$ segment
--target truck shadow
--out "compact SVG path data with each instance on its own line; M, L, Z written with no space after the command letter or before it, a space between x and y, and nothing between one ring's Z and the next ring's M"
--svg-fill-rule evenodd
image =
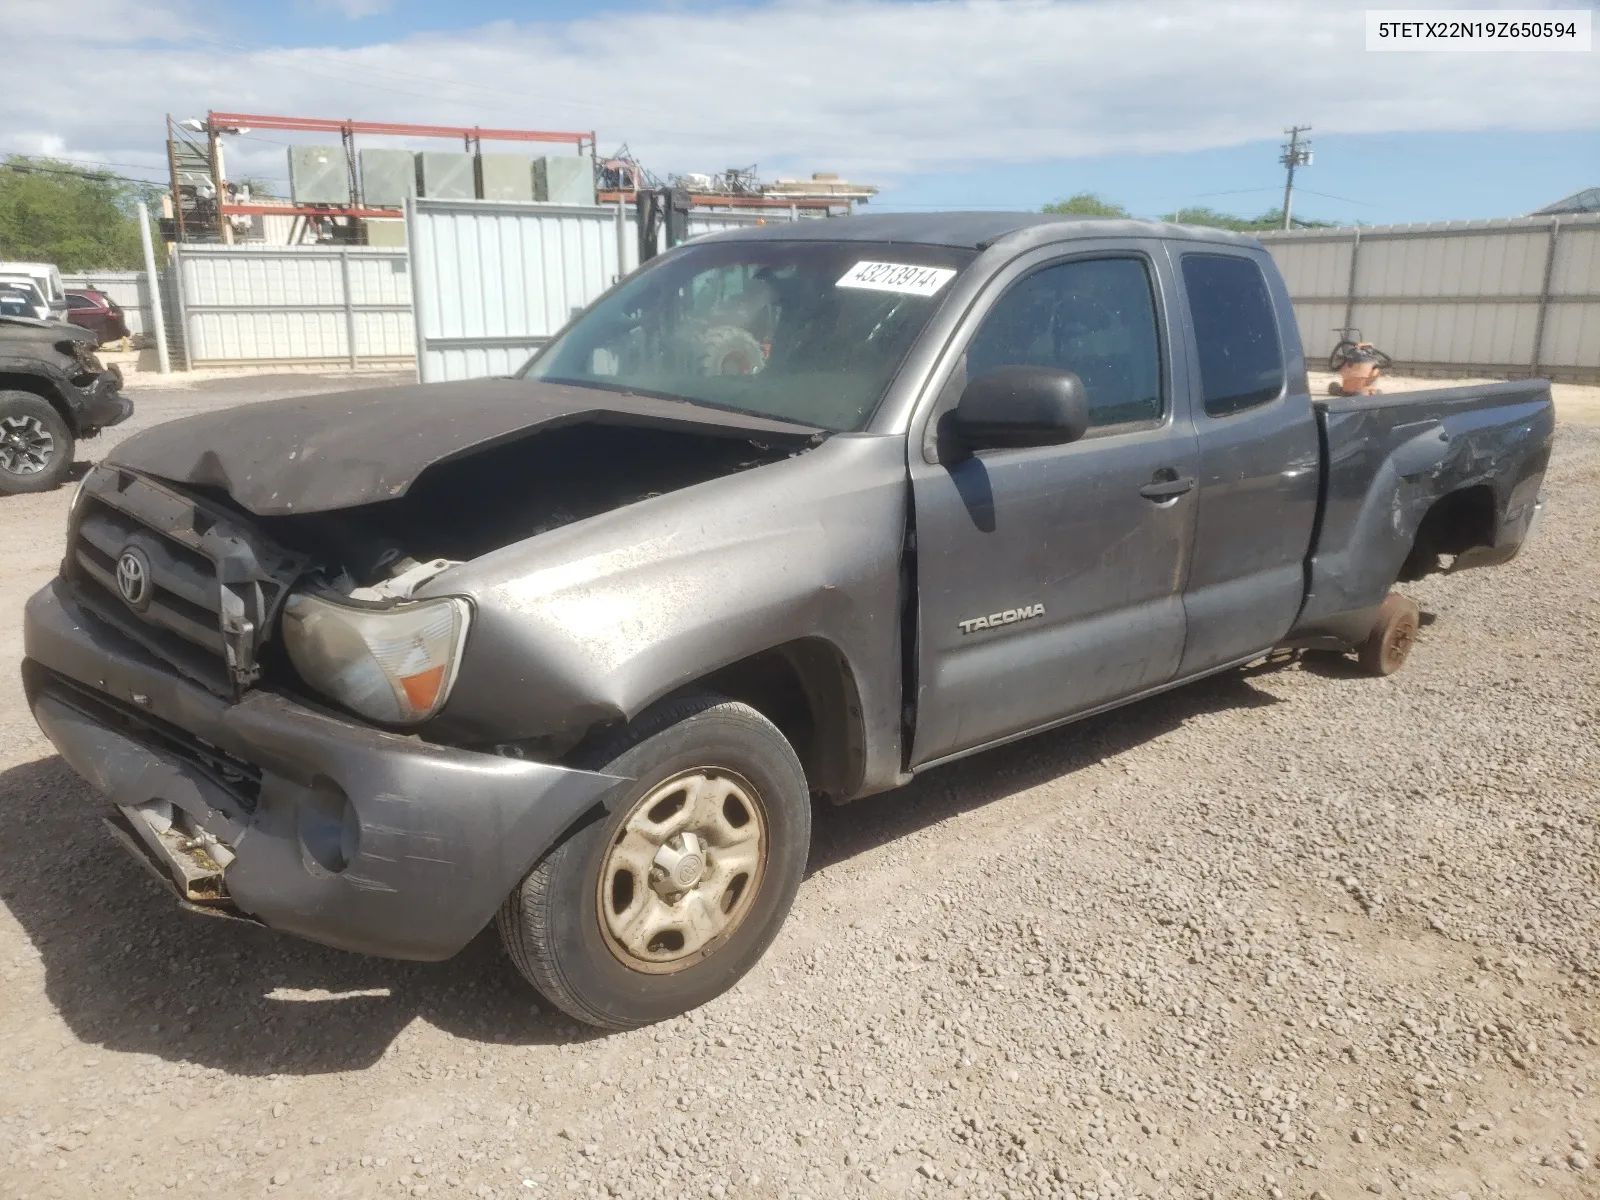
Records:
M385 961L316 946L242 922L196 916L177 909L169 893L111 839L101 823L105 803L54 756L0 771L0 897L39 955L47 998L77 1038L85 1044L213 1067L239 1075L310 1074L359 1069L376 1061L405 1027L418 1017L458 1037L483 1043L526 1045L578 1041L603 1035L550 1011L512 969L489 929L449 962L425 964ZM817 813L812 871L894 840L948 817L1090 765L1209 711L1273 703L1238 673L1233 673L933 771L900 792Z
M374 1063L403 1028L418 1017L458 1036L486 1043L533 1044L581 1040L597 1033L549 1011L506 961L489 929L452 960L441 963L402 963L369 958L299 941L244 922L193 915L178 909L171 895L113 840L102 824L106 803L54 756L0 772L0 821L7 832L0 853L0 897L40 956L48 999L77 1038L90 1045L216 1067L238 1074L308 1074L355 1069Z
M1229 671L1118 709L1015 742L924 773L906 787L843 806L819 805L814 811L812 849L808 874L994 801L1084 769L1173 730L1192 718L1212 712L1272 705L1277 699L1250 684L1248 671Z

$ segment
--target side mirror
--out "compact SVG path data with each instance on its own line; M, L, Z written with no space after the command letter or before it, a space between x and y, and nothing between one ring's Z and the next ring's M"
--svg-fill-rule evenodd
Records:
M1087 396L1082 381L1076 374L1048 367L1019 365L998 368L969 380L952 415L952 429L967 449L1059 445L1074 442L1084 435L1089 425Z

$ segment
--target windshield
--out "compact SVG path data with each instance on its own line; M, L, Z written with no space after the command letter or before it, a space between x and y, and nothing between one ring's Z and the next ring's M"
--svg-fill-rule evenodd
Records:
M0 316L35 317L34 303L27 295L18 290L9 289L0 284Z
M525 366L522 377L658 395L842 432L864 429L911 345L947 292L951 278L975 256L970 249L858 242L775 242L734 240L687 247L631 278L585 313L574 326Z

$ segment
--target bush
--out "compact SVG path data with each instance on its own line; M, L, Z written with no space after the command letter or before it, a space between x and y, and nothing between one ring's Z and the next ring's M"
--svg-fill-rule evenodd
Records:
M0 162L0 260L50 262L69 273L91 270L139 269L144 263L134 204L157 190L152 187L59 161L12 155ZM158 263L165 249L157 243Z

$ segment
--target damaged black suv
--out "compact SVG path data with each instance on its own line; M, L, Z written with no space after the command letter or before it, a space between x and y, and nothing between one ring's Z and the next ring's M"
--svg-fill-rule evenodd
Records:
M95 352L98 340L93 332L62 322L0 313L0 494L49 491L59 485L71 470L76 443L126 419L133 411L132 401L120 394L121 378L117 371L106 369Z

